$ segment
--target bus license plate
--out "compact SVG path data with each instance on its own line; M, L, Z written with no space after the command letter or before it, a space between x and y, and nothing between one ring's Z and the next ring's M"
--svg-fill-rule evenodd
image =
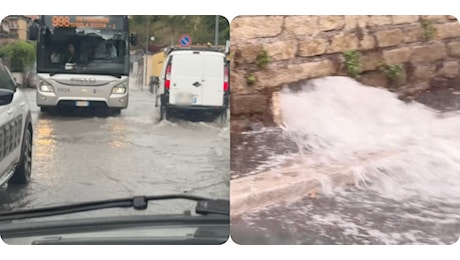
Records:
M87 101L76 101L75 104L75 106L82 107L87 107L89 106L89 102Z

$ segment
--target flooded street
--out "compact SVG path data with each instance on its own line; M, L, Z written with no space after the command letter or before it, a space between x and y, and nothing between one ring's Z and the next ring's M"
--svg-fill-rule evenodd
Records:
M284 129L266 129L241 135L238 143L232 143L232 180L242 180L268 171L271 175L296 174L298 179L312 179L320 184L318 189L286 189L282 197L287 199L289 193L292 199L253 209L232 219L232 237L235 242L245 244L453 244L458 240L460 233L460 119L460 99L453 91L447 92L425 93L416 99L433 107L428 107L416 102L405 103L397 98L395 94L383 89L364 86L346 78L332 77L317 80L297 92L284 91L281 96L281 111L285 125ZM247 160L233 166L233 152ZM267 181L269 176L250 179L255 182L247 187L255 187L256 182ZM264 151L248 159L244 151ZM340 178L345 181L337 182L334 178Z
M207 118L207 122L194 122L181 118L158 122L159 108L154 107L154 98L149 92L131 89L128 109L122 111L120 116L104 117L89 111L72 111L64 113L51 114L41 113L35 103L35 89L25 89L26 93L33 111L34 128L33 161L31 182L28 186L20 188L0 186L0 211L10 211L73 203L128 197L139 195L186 194L216 198L229 199L229 132L228 123L223 126ZM194 210L194 203L181 200L176 200L163 203L152 203L160 206L152 207L155 213L181 213L185 210ZM119 210L131 215L133 210Z

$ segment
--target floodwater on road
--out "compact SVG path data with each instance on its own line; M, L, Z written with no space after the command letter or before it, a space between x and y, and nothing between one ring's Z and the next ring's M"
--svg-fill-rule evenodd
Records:
M407 103L398 99L395 94L383 89L364 86L350 79L341 77L329 77L311 81L299 91L283 90L281 97L281 112L285 124L284 129L265 129L256 133L247 133L241 137L247 144L232 144L232 150L238 149L243 150L244 145L270 147L259 165L253 162L251 167L238 166L239 172L232 171L232 178L239 178L269 169L294 165L301 175L304 168L306 174L312 174L312 169L317 178L321 180L322 187L314 197L302 190L291 190L293 194L304 194L303 199L282 202L235 217L232 221L232 237L235 242L245 244L453 244L458 240L460 233L460 113L453 111L443 113L416 102ZM327 179L333 174L339 174L348 177L350 185L335 188ZM274 148L282 146L286 149Z
M63 113L42 114L35 104L35 90L26 88L25 92L33 110L34 132L32 178L27 187L0 187L0 211L9 211L99 200L129 197L140 195L186 194L216 198L229 199L230 141L229 124L222 125L205 116L202 121L198 120L191 121L181 118L159 122L159 109L154 106L153 96L146 91L131 90L128 108L118 116L103 117L91 111L74 110ZM185 210L193 210L194 203L181 200L150 204L159 204L154 209L156 213L181 213ZM133 210L120 210L121 213L133 214Z

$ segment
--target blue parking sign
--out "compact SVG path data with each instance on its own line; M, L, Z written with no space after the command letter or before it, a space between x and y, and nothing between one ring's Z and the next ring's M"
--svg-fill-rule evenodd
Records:
M192 42L192 40L191 36L187 34L184 34L179 37L179 45L182 47L190 47Z

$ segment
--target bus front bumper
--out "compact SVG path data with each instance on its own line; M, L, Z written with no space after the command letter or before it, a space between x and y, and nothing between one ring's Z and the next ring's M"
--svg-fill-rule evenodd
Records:
M79 107L84 107L105 106L111 108L118 108L123 109L127 107L128 105L129 94L112 94L109 98L83 97L73 97L69 96L57 97L54 93L46 92L41 92L37 90L36 98L37 106L42 107L72 106Z

